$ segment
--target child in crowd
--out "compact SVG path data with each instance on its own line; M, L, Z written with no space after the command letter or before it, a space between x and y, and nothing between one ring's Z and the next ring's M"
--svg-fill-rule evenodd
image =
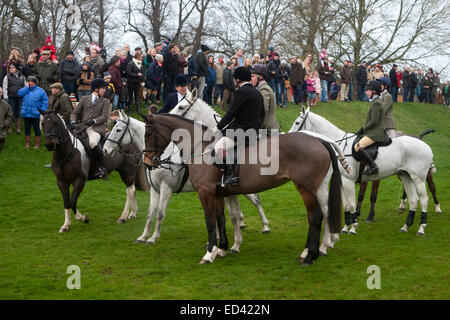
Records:
M339 90L340 92L340 87L336 82L332 82L330 96L331 100L336 100L338 96Z
M78 103L76 98L75 93L71 93L69 97L71 101L72 105L72 109L75 109L77 107Z
M314 99L316 94L315 81L314 75L313 72L309 72L309 76L306 81L307 85L307 96L308 94L307 101L307 105L310 106Z
M316 106L319 99L320 95L322 89L318 71L317 71L314 73L315 85L314 85L316 89L316 94L312 102L312 105L315 106Z
M119 109L124 110L128 109L127 108L128 100L128 91L127 80L126 78L122 78L122 84L121 89L119 93L119 103L118 105Z
M115 94L115 90L114 85L111 81L112 77L109 72L105 72L104 75L104 80L106 83L104 96L103 97L111 101L111 103L113 99Z
M148 111L149 111L149 115L156 115L158 111L158 106L154 104L152 104L151 106L150 104Z

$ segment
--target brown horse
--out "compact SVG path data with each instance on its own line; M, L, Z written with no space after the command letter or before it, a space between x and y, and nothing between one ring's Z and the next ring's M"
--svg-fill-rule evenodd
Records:
M326 254L326 249L332 246L330 231L336 239L340 228L341 212L341 179L334 150L328 143L317 138L301 133L295 133L261 138L258 143L242 149L246 160L239 168L240 185L221 187L216 185L219 179L218 168L203 158L199 160L199 156L207 154L210 142L203 138L200 142L193 137L200 132L205 135L211 132L205 126L177 115L169 114L154 115L141 115L146 121L146 139L145 163L152 168L159 166L161 154L172 140L182 151L182 156L189 164L190 177L194 186L198 191L199 198L203 207L208 234L208 243L207 252L200 263L213 262L216 256L225 256L228 245L225 229L224 202L224 196L253 193L257 193L280 186L292 180L302 197L308 214L309 228L305 249L300 257L305 265L311 265L320 253ZM257 151L263 144L267 145L267 150L271 150L271 156L278 159L278 169L274 174L268 175L261 174L262 170L269 168ZM181 139L172 139L172 135L177 128L189 133ZM322 219L325 215L324 237L321 248L319 249ZM184 139L190 139L191 149L186 150L179 146L185 143ZM257 161L254 165L246 161L253 155L257 155ZM216 224L218 228L219 240L219 245L217 249ZM331 176L330 190L328 193L328 183Z
M98 170L94 160L89 157L82 143L70 133L61 117L53 111L43 112L40 113L44 116L43 127L46 140L45 144L48 150L53 152L52 169L57 179L57 184L62 194L64 203L65 213L65 223L59 230L60 233L68 231L71 224L71 214L70 210L72 209L76 219L85 223L89 222L88 216L80 214L77 208L77 200L82 191L87 180L95 179L98 175ZM136 147L132 145L127 145L118 153L113 157L105 159L105 163L108 173L117 170L127 187L127 201L122 215L119 219L118 223L124 223L131 205L131 213L129 218L134 218L137 210L137 204L135 188L135 184L142 155ZM70 196L70 186L74 187Z

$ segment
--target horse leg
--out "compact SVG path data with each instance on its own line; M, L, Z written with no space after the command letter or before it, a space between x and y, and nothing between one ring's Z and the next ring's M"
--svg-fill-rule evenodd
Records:
M160 237L161 225L166 213L168 204L172 194L172 190L171 189L166 183L162 183L160 187L160 194L158 207L156 219L155 229L153 234L150 239L146 240L146 244L154 244L159 237Z
M126 201L124 209L121 216L120 217L117 222L119 224L125 224L126 222L127 217L129 213L130 209L131 202L133 201L133 195L135 195L135 189L134 185L131 185L126 188Z
M320 187L317 193L319 204L323 214L324 220L324 226L323 233L322 242L319 248L320 255L325 256L327 255L327 249L330 247L335 247L331 240L331 235L329 227L328 218L328 192L327 188L328 184L328 179L324 179L324 181Z
M242 235L241 230L239 224L240 215L239 208L238 197L235 195L225 198L226 205L227 204L231 220L233 225L234 231L234 243L230 250L231 252L238 253L240 252L240 246L242 243Z
M352 212L354 212L356 207L355 200L355 185L354 181L352 181L343 177L342 182L343 187L341 193L342 193L342 197L344 209L345 217L345 225L340 233L348 233L351 227L352 221L352 216L353 216ZM333 234L332 237L333 239Z
M266 217L262 206L259 198L258 194L245 194L247 195L243 195L249 200L250 200L257 209L259 213L263 226L262 233L270 233L271 231L268 225L269 223Z
M306 207L308 214L309 227L308 234L307 245L308 251L307 255L303 261L303 265L309 265L313 264L315 259L319 256L319 249L321 229L323 214L320 208L319 202L317 197L311 192L305 189L298 183L294 181L294 184L299 191L302 197Z
M244 220L245 218L241 209L240 206L239 201L238 203L239 216L240 222L240 227L241 229L245 229L246 227Z
M412 179L415 184L416 188L419 198L422 212L421 214L421 218L419 228L417 234L418 235L425 235L424 230L427 226L427 216L428 196L425 183L425 182L416 177L413 176Z
M203 207L208 235L208 240L207 252L200 262L199 264L201 265L205 263L212 263L217 255L218 250L217 246L216 227L217 223L216 212L216 199L215 194L207 190L202 187L198 187L198 195Z
M355 213L356 214L359 216L361 212L362 203L364 199L366 190L368 185L368 182L360 182L360 186L358 194L358 200L356 208Z
M411 178L408 173L404 173L400 175L400 179L402 180L405 190L407 194L409 205L409 212L406 221L405 225L400 229L400 232L407 232L409 227L413 226L415 214L418 202L418 199L415 187L413 182Z
M155 211L156 211L159 201L160 196L153 187L151 187L150 194L149 208L148 212L145 226L144 231L142 235L136 239L135 243L145 243L146 239L147 239L151 232L151 227Z
M219 233L219 248L217 254L221 257L225 257L228 249L228 242L226 233L225 222L225 216L224 211L225 207L224 202L224 198L222 197L217 197L216 200L216 209L217 225Z
M69 184L66 183L57 179L57 184L62 194L63 198L65 215L65 219L64 223L61 227L58 232L60 233L67 232L70 228L71 222L70 201L70 195Z
M71 208L75 216L75 219L84 223L89 223L89 219L87 215L84 215L79 212L77 208L77 201L84 187L85 183L86 180L80 178L76 180L75 180L73 184L73 189L71 199L70 198Z
M138 204L136 196L136 188L134 183L132 186L131 209L130 214L128 217L129 220L134 219L136 218L136 214L138 210Z
M373 222L373 220L375 213L375 206L377 199L378 192L380 183L380 180L377 180L372 182L372 187L370 199L371 203L370 210L369 214L366 220L366 222Z
M436 189L432 175L431 171L430 169L428 173L426 179L428 187L433 197L433 198L435 205L435 212L439 214L443 213L442 212L440 206L440 204L437 198L436 191Z

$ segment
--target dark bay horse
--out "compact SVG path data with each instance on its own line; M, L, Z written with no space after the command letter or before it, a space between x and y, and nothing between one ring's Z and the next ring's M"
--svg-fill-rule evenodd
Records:
M208 128L200 124L177 115L169 114L154 115L141 115L146 121L146 126L144 160L147 165L153 168L158 167L161 155L171 140L183 151L182 156L189 164L190 177L194 186L198 191L199 198L203 207L208 235L207 253L199 263L213 262L216 256L225 256L228 249L228 242L225 231L224 196L253 193L257 193L280 186L292 180L303 199L308 214L309 228L305 249L300 257L305 265L311 265L317 257L331 245L330 238L337 239L341 220L341 178L334 149L326 142L303 133L295 133L261 138L257 144L246 147L244 151L245 159L249 159L250 155L257 155L257 164L242 163L239 168L240 185L221 187L216 185L219 176L218 168L203 158L199 160L199 156L206 154L210 141L198 141L193 137L199 132L208 134ZM278 169L275 173L268 175L262 174L262 170L270 167L261 160L258 150L265 143L272 156L278 158ZM184 150L180 145L184 142L171 137L177 129L181 129L189 134L181 139L190 139L191 150ZM324 237L321 248L319 248L322 221L325 217ZM217 248L216 224L218 228L219 243ZM331 179L329 192L328 183Z
M64 203L65 213L65 221L63 226L59 230L60 233L68 231L71 224L71 208L75 216L75 219L88 224L89 220L88 217L80 213L77 208L77 201L82 191L87 180L95 179L98 170L94 160L89 157L82 143L70 133L63 120L57 113L52 111L48 112L40 112L44 116L43 127L46 140L45 144L48 150L53 152L52 165L52 169L57 179L57 184L62 194ZM131 205L131 214L135 214L137 207L135 184L139 165L143 156L136 147L132 145L127 145L118 153L114 157L105 159L105 164L108 174L116 169L127 187L127 201L123 212L118 222L124 223ZM72 194L70 194L70 186L73 186Z

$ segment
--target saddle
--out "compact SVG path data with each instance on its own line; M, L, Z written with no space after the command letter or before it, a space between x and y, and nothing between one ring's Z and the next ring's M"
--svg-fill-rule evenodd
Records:
M378 153L378 148L381 147L389 146L392 142L392 140L389 136L385 135L385 138L383 142L376 142L370 146L365 148L364 148L373 160L376 160ZM361 161L361 159L359 155L355 150L355 146L363 137L363 135L359 135L354 141L352 147L352 155L357 161Z
M74 131L73 133L76 138L79 139L83 146L89 158L93 158L94 156L89 144L89 140L88 136L85 131L86 127L85 129L78 131ZM98 145L102 149L107 140L110 133L109 131L105 136L102 135Z

